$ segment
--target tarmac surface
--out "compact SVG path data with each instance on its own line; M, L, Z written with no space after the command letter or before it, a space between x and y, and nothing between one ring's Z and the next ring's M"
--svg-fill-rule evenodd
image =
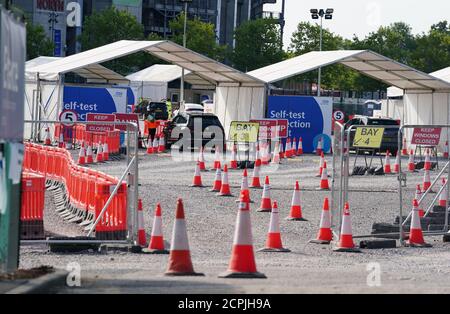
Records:
M63 269L70 263L79 263L81 271L81 287L56 287L49 293L302 293L450 293L450 243L442 243L442 236L426 237L426 241L432 244L433 248L403 248L371 250L362 249L362 253L340 253L332 251L333 245L308 244L309 240L315 238L318 231L323 199L331 196L331 191L317 191L321 179L317 177L319 157L310 155L285 160L276 170L270 166L264 166L261 176L262 183L265 174L270 177L272 200L278 200L282 238L284 246L293 252L287 253L255 253L258 270L266 275L268 279L222 279L217 276L227 270L230 257L238 205L235 201L239 193L242 171L230 171L230 185L234 197L220 197L209 191L216 174L212 171L202 173L203 184L208 188L190 188L196 160L174 161L168 154L146 155L142 150L139 167L139 193L144 205L144 216L146 231L150 234L155 204L161 202L163 214L163 229L165 240L170 243L177 197L181 197L184 202L190 248L195 271L204 273L205 277L186 277L170 278L163 275L167 267L168 255L146 255L115 251L105 253L61 254L50 253L45 245L22 245L20 267L25 268L48 265ZM398 213L399 199L397 176L392 175L379 176L358 176L350 177L349 201L354 235L369 235L374 222L393 222ZM255 203L250 204L252 222L253 242L255 250L264 246L271 213L257 213L263 190L252 190L250 194ZM54 211L51 194L46 193L45 226L47 232L66 236L85 235L78 226L64 222ZM295 179L300 181L303 215L309 221L301 222L283 220L288 215ZM408 185L404 192L404 214L409 212L416 184L421 183L423 172L407 174ZM123 160L92 166L113 175L120 176L125 167ZM331 174L331 156L326 156L329 174ZM207 166L211 167L213 157L207 156ZM439 171L431 171L432 180ZM403 158L403 168L408 160ZM379 165L379 160L374 160L375 165ZM358 165L364 159L358 158ZM357 244L362 239L354 239Z

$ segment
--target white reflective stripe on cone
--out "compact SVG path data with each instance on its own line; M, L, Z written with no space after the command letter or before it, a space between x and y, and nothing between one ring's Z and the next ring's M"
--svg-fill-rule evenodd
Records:
M352 235L352 228L350 215L343 215L342 225L341 234L346 235Z
M331 214L329 210L323 210L321 216L321 223L320 228L331 228Z
M154 218L152 232L152 236L162 236L162 217L160 216L155 216Z
M228 172L224 172L226 171L222 172L222 184L229 184L228 176Z
M413 207L413 209L411 221L411 229L421 229L421 226L419 213L418 209Z
M215 176L215 181L221 181L222 176L221 171L221 169L219 168L217 168Z
M322 173L321 180L328 180L327 168L323 168Z
M239 210L237 217L236 226L233 243L235 245L252 245L253 241L252 240L251 225L250 212L247 210ZM241 202L241 206L245 206L245 204Z
M263 193L262 198L271 198L270 185L264 184Z
M195 171L194 176L196 177L200 176L200 168L198 163L197 162L195 169Z
M271 216L270 220L269 233L280 233L279 222L279 213L277 208L272 208Z
M260 175L259 166L256 166L255 164L253 172L253 177L259 177Z
M292 206L296 205L300 205L301 204L300 191L301 190L294 190L291 203Z
M189 245L187 235L186 224L185 219L176 219L174 225L172 236L171 250L189 250Z
M107 153L108 151L108 145L106 142L103 146L103 152Z
M246 176L244 176L242 177L241 190L248 190L249 188L248 181L248 177Z

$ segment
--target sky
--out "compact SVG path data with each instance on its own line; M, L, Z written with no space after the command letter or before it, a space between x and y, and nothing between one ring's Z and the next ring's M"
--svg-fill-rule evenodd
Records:
M291 36L300 21L313 21L309 12L311 8L333 8L335 12L332 20L324 20L324 27L345 38L351 39L355 33L360 39L372 31L376 31L380 26L388 25L395 22L402 21L408 23L412 28L413 33L416 34L428 31L431 25L443 20L447 20L450 22L450 0L332 0L316 0L312 1L302 0L285 0L286 4L286 10L285 17L286 21L284 41L285 49L289 46ZM267 4L263 7L265 11L276 11L281 12L281 0L277 0L277 4Z

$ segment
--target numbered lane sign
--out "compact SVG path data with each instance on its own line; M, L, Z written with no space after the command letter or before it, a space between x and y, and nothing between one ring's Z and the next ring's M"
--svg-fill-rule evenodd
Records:
M364 127L357 127L355 135L353 142L353 147L368 148L380 148L382 141L384 132L384 128Z
M343 123L345 118L345 116L344 112L337 110L338 111L334 111L333 116L334 120L338 122Z
M76 121L77 123L77 114L75 111L69 110L65 110L61 112L59 116L59 120L63 125L68 126L72 126Z

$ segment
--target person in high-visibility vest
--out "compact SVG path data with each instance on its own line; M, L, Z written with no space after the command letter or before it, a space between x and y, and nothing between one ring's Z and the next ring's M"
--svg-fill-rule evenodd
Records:
M171 99L167 99L166 101L166 105L168 114L168 120L171 120L172 116L172 104L170 100Z
M156 131L158 126L158 124L155 119L153 114L149 113L144 123L145 127L148 131L148 138L153 142L154 139L156 135Z

